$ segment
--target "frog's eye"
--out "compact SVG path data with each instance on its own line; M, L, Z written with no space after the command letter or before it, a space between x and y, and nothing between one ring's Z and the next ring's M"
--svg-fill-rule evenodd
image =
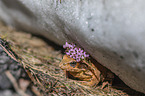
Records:
M70 66L74 68L76 66L77 62L70 62L70 64L69 62Z
M88 68L88 65L84 63L80 63L78 67L78 68L83 69L81 68L86 69Z

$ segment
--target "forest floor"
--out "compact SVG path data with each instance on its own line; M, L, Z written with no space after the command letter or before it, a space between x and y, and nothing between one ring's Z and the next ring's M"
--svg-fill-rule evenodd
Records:
M7 88L3 89L0 90L0 96L33 96L44 96L42 95L51 96L55 95L59 95L57 96L66 95L64 96L80 94L77 96L82 96L86 95L91 96L145 96L144 94L137 92L134 90L125 85L116 75L115 77L112 86L108 86L107 88L101 89L101 85L99 85L95 88L92 88L80 85L76 80L67 79L63 71L59 68L59 64L61 61L64 54L64 49L60 46L54 43L43 37L34 35L31 34L26 32L17 30L7 26L2 23L0 23L0 37L3 41L4 40L9 43L11 51L7 48L5 50L5 45L0 46L3 47L9 57L20 64L25 71L29 79L24 78L21 76L17 79L9 72L6 72L6 76L9 78L11 83L12 83L12 87ZM15 82L11 82L13 81L13 78ZM1 76L3 74L1 73L0 73ZM9 69L5 70L9 71ZM23 86L26 85L28 86Z

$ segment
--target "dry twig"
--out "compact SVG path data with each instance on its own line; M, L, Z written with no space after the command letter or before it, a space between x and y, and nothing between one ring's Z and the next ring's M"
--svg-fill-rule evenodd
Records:
M13 75L9 72L11 71L5 71L6 76L8 77L16 91L20 96L29 96L29 95L25 93L22 89L19 88L21 87L19 87L17 82Z

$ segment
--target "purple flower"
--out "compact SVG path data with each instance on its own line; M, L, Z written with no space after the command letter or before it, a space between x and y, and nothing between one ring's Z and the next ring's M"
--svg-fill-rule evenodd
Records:
M78 51L83 52L83 49L82 51L80 47L78 50Z
M69 51L70 52L74 53L73 52L75 53L75 50L71 48Z
M86 56L87 57L89 57L88 53Z
M84 53L84 57L89 57L88 53L87 55L85 51Z
M80 58L76 58L76 61L79 62L82 60Z
M74 57L73 55L73 59L76 59L75 55Z
M81 59L84 59L84 56L81 56Z
M73 44L69 44L67 41L65 45L63 45L63 48L67 49L66 55L70 56L70 57L75 59L77 63L78 62L79 62L85 58L89 57L88 53L87 55L85 51L84 53L84 49L83 51L82 49L75 46L75 44L71 43Z
M67 47L72 48L73 48L73 45L70 45Z
M73 55L68 55L72 58L73 58Z
M66 55L70 55L70 52L66 52Z
M63 48L65 48L69 47L70 43L69 45L67 41L65 45L63 45Z

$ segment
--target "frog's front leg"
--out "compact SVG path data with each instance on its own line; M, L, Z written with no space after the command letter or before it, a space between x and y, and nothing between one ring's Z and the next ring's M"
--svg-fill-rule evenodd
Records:
M100 78L101 74L101 73L96 67L93 63L89 62L88 62L85 60L82 61L87 65L88 65L89 70L91 71L96 78L98 83L101 81L101 76Z
M79 72L69 72L70 74L76 78L77 78L81 81L89 81L92 77L92 75L90 74L88 74L87 70L83 71L82 70Z

